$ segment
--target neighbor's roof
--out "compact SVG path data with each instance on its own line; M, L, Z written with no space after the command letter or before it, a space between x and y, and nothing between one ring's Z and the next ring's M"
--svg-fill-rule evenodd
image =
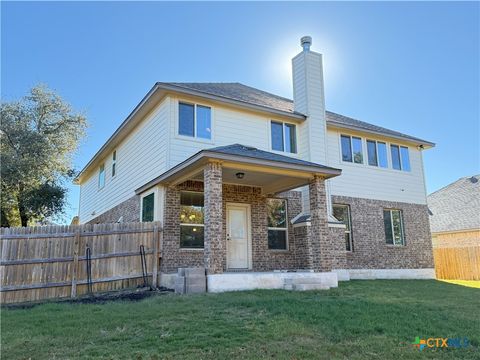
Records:
M473 229L480 229L480 174L474 176L461 178L453 183L433 193L428 196L428 205L430 212L430 221L432 233Z
M294 114L300 114L294 111L294 104L292 100L276 95L239 83L157 83L160 84L171 85L204 93L223 97L273 109ZM375 125L329 111L326 111L327 124L334 126L349 128L354 128L355 130L372 132L383 135L391 136L431 146L435 145L428 141Z
M169 92L175 92L193 96L204 97L214 101L227 103L239 107L243 107L254 110L294 118L298 121L306 120L306 115L295 111L293 101L289 99L238 83L191 83L157 82L153 87L81 171L74 180L79 181L89 168L102 158L104 153L111 152L115 147L141 120L161 97ZM434 146L436 144L418 138L331 112L326 110L327 125L376 134L411 142L418 145Z
M328 177L332 177L340 175L343 170L295 158L258 149L254 147L238 144L217 147L201 150L189 158L168 170L159 176L135 190L137 194L141 193L160 183L168 182L182 172L189 168L197 168L204 165L209 159L212 160L230 161L242 164L249 164L258 165L282 169L286 171L291 170L299 171L310 174L316 174Z

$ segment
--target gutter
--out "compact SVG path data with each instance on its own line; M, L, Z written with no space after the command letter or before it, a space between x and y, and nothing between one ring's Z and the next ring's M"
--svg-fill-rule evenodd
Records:
M428 141L417 138L407 136L388 134L384 132L371 130L370 129L366 129L362 127L353 125L348 125L330 120L326 120L327 126L331 125L330 126L339 128L352 130L356 130L360 132L368 133L385 137L390 138L394 138L400 140L407 141L419 145L425 145L429 147L435 147L436 144Z

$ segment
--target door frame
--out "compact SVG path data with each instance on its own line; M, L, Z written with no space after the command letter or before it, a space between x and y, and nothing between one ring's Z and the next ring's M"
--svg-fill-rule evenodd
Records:
M229 263L229 242L227 239L227 233L229 221L229 213L228 211L229 207L241 207L246 209L247 215L246 214L247 222L247 258L248 262L247 266L245 270L252 270L252 237L251 214L251 204L228 202L226 204L226 225L225 230L226 252L226 260L227 270L232 269L230 270L241 270L236 268L230 268Z

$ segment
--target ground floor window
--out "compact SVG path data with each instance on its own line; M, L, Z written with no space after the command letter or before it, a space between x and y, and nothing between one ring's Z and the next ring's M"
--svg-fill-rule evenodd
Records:
M267 199L267 206L268 228L268 248L272 250L286 250L287 248L288 237L287 230L288 232L287 223L287 201L284 199Z
M393 209L384 209L384 221L386 241L387 244L398 245L405 245L404 233L403 216L401 210Z
M180 197L180 205L181 209L180 214L180 247L185 248L204 248L204 194L201 192L181 192Z
M142 199L142 222L149 222L154 221L154 209L155 203L154 205L155 199L155 195L153 192L148 195L144 196Z
M352 234L350 206L342 204L333 204L333 214L335 218L341 222L346 226L345 231L346 251L353 251L353 241Z

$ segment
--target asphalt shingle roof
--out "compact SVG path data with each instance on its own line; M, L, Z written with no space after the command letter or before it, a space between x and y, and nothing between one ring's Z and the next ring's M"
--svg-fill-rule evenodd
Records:
M428 196L428 205L430 212L431 232L455 231L471 229L480 229L480 175L474 176L461 178L453 183L433 193Z
M311 166L318 167L326 169L341 170L333 168L323 165L295 158L262 150L253 147L240 144L232 144L234 145L223 146L206 149L206 151L211 152L221 153L231 155L238 155L240 156L254 158L262 160L267 160L286 163L298 165Z
M212 95L226 98L254 105L261 106L294 114L300 114L294 111L294 105L293 100L289 99L273 94L239 83L182 83L174 82L172 83L158 83L176 86L189 90L193 90ZM424 140L392 130L388 129L362 121L332 112L326 110L327 123L334 125L336 124L340 126L354 127L360 130L372 131L382 134L398 137L417 142L431 144L429 141Z

